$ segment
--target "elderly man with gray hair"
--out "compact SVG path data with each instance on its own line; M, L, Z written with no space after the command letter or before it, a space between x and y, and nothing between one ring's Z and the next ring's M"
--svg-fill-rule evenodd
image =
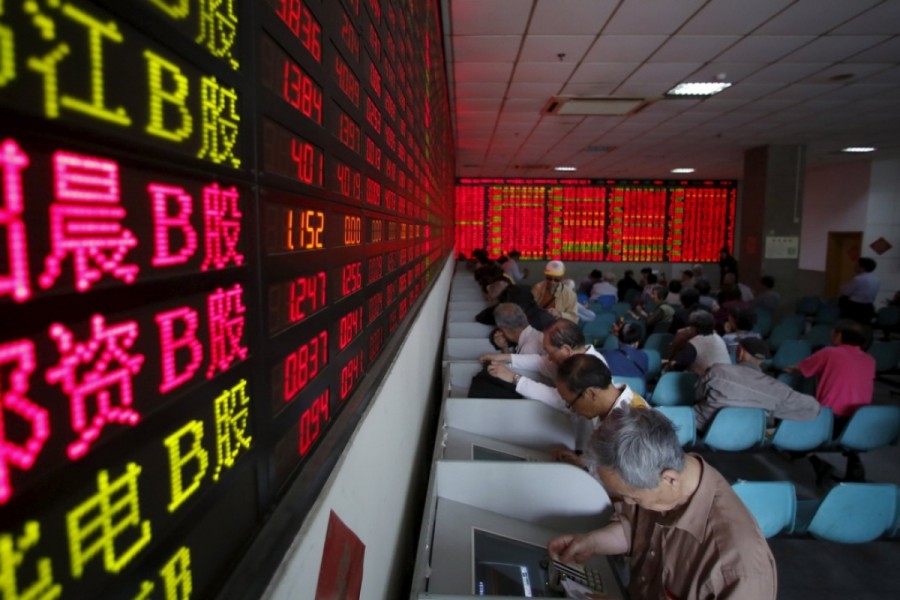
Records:
M587 450L593 471L615 502L616 512L609 526L581 535L562 535L550 541L548 550L552 558L569 563L583 563L594 554L624 554L630 557L630 594L632 598L776 599L777 577L774 558L753 517L721 474L697 455L683 453L671 421L657 411L622 407L612 411L592 436Z
M543 333L534 328L529 324L527 316L523 309L518 305L513 303L500 303L495 308L493 312L497 328L491 333L491 340L494 346L503 353L528 354L544 354Z

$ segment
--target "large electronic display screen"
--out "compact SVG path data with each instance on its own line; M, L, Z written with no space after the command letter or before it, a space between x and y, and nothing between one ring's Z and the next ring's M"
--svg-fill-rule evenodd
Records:
M517 249L525 259L558 258L577 261L656 262L693 262L718 261L721 247L733 248L736 193L736 181L585 180L549 179L459 179L456 191L456 250L469 256L474 249L485 249L494 257Z
M383 369L452 249L454 189L452 145L438 3L389 0L40 0L0 3L0 515L0 595L4 598L208 598L223 593L226 578L247 567L247 548L266 534L268 520L288 493L301 499L292 512L311 506L376 387ZM254 597L275 562L229 584L227 596ZM288 541L297 529L278 532Z

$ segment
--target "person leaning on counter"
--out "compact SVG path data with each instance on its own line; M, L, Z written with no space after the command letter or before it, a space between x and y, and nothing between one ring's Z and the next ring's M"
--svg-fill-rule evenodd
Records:
M639 599L729 599L775 600L777 590L777 578L774 558L754 519L722 475L697 455L684 453L671 422L658 411L625 407L612 411L592 435L587 449L591 468L615 503L616 510L610 525L582 535L562 535L550 541L548 550L551 557L565 563L583 563L592 555L626 554L631 559L630 596Z

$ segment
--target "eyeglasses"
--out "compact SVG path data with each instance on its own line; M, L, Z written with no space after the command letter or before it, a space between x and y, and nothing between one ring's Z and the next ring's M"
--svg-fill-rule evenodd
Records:
M585 393L587 389L582 389L576 396L572 401L566 404L566 406L567 410L571 410L574 405L578 402Z
M558 277L546 276L546 280L552 282L558 282L562 281L562 278Z

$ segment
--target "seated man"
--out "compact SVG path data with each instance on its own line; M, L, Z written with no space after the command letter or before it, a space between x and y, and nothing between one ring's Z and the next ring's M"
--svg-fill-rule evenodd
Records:
M513 303L500 303L494 309L494 320L498 328L491 333L491 341L495 347L503 353L528 354L543 354L543 334L529 324L527 316L521 307Z
M545 280L534 285L531 289L533 298L540 308L548 312L555 317L566 319L574 323L578 322L577 309L578 302L575 291L564 285L565 266L563 262L558 260L550 260L544 270Z
M522 375L516 371L524 370L538 372L549 382L555 381L557 374L557 366L571 356L579 354L587 354L595 356L605 364L603 357L592 345L586 343L584 335L579 326L565 319L560 319L545 329L542 340L544 351L542 355L530 354L487 353L480 357L481 362L489 363L488 374L515 385L515 391L524 397L541 401L558 410L567 411L566 402L561 399L555 387ZM503 363L509 363L509 368Z
M548 550L551 557L565 563L583 563L592 555L624 554L630 557L630 597L637 599L697 598L710 599L724 598L765 600L776 599L777 577L774 558L753 517L722 475L697 455L683 453L672 423L658 411L624 408L614 409L592 435L588 448L588 459L595 464L594 471L608 494L617 501L612 522L603 528L581 535L562 535L550 541Z
M660 285L655 285L650 288L650 297L655 307L653 311L649 313L644 310L643 305L638 305L636 308L637 313L630 311L630 314L635 318L644 320L648 333L663 333L668 332L672 324L676 308L665 301L669 291L664 287Z
M711 313L701 310L695 310L689 317L687 331L677 333L672 348L672 358L667 367L671 370L691 370L700 376L704 375L707 369L714 364L732 364L724 341L714 330L715 321ZM689 339L679 347L678 342L679 335Z
M749 338L760 338L759 333L752 331L756 320L756 316L754 310L747 308L737 307L730 310L724 325L724 329L725 333L722 337L730 356L736 357L739 343L742 339Z
M720 408L728 407L740 407L763 408L771 419L810 420L818 415L820 405L814 397L797 392L792 388L762 372L760 363L769 357L768 343L760 339L751 337L740 340L737 347L737 364L713 364L700 380L697 391L698 402L694 407L697 430L704 431Z
M559 395L566 403L568 410L590 421L595 429L614 408L625 406L636 408L650 408L648 402L625 384L615 385L612 380L612 375L608 367L597 358L591 355L582 354L569 357L559 366L556 385ZM555 450L553 456L555 460L565 462L579 466L584 466L579 453L566 449Z
M805 377L819 377L815 396L821 405L830 407L834 414L834 435L839 436L858 407L872 404L875 374L875 359L863 350L869 340L869 330L854 320L842 319L835 324L832 334L832 346L820 349L793 367L785 370L789 372L798 372ZM866 476L858 453L848 452L845 479L862 482ZM827 477L828 465L812 455L811 460L820 481Z
M600 353L606 361L612 374L616 376L645 378L649 365L649 358L643 350L638 349L642 336L642 332L639 326L633 323L626 323L618 328L617 336L619 341L618 348L614 349L601 349Z

